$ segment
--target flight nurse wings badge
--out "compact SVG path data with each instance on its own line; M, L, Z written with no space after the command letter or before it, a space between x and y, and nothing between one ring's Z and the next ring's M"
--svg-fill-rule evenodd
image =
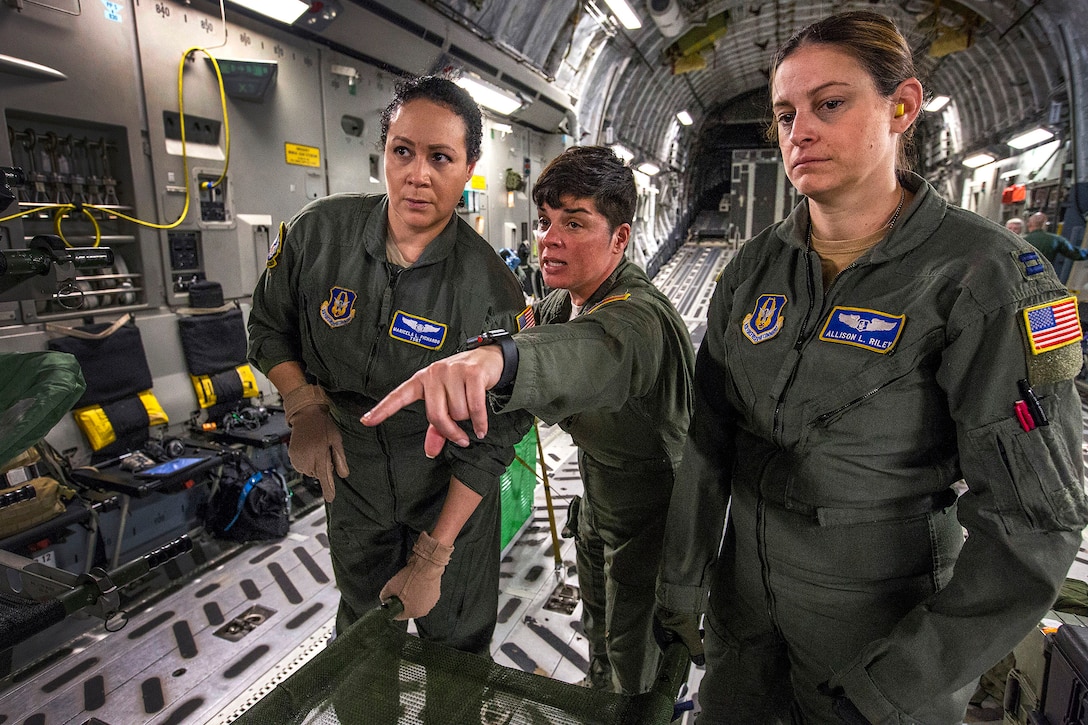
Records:
M745 316L741 326L743 333L754 345L775 337L781 329L783 324L782 310L787 301L786 296L779 294L763 294L756 301L754 311Z

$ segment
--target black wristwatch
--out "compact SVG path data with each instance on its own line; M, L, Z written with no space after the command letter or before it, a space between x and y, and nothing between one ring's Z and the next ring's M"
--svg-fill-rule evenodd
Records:
M519 359L517 346L510 333L503 329L495 329L483 333L475 337L466 340L465 345L466 350L471 350L485 345L494 344L500 345L503 359L503 370L499 380L492 390L500 394L508 394L516 377Z

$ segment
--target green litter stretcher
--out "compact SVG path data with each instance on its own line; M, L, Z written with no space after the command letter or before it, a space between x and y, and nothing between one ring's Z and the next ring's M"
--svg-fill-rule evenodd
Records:
M431 725L665 725L673 719L675 699L686 679L690 660L685 646L678 641L667 648L653 690L634 696L602 692L505 667L487 659L413 637L392 621L401 608L395 600L392 606L373 610L234 721L236 725L302 724L325 725L375 725L420 723Z

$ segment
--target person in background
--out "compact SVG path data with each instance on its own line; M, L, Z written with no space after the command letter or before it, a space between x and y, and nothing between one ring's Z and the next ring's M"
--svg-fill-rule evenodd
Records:
M590 651L590 669L583 685L631 694L647 691L655 680L660 653L653 636L654 593L665 515L690 415L694 353L687 328L671 303L626 256L637 197L632 171L609 148L570 147L545 167L531 193L538 210L537 230L544 281L553 291L533 309L538 325L492 344L443 360L415 374L362 419L368 426L379 423L401 406L423 398L433 427L431 455L447 440L463 445L469 440L455 421L471 419L478 436L489 435L487 407L504 413L525 410L568 431L578 448L584 495L570 525L575 530L578 576L583 606L582 619ZM664 617L664 622L690 641L693 659L702 662L694 617Z
M1024 237L1026 241L1036 248L1052 265L1056 263L1059 255L1075 261L1082 261L1088 258L1088 248L1075 247L1065 238L1047 231L1049 224L1047 214L1040 212L1036 212L1029 216L1027 224L1028 233Z
M1022 219L1018 217L1013 217L1005 221L1004 227L1016 235L1023 235L1024 231L1024 223Z
M1088 513L1083 487L1081 403L1073 382L1081 363L1075 303L1034 248L1000 226L947 203L929 183L907 170L906 142L924 101L909 45L890 20L872 11L837 14L803 28L781 46L770 65L773 128L789 180L805 197L790 215L747 242L723 271L710 304L707 331L696 360L696 408L669 510L658 597L673 612L705 612L706 672L699 689L700 723L961 723L976 680L1029 632L1051 606L1079 546Z
M380 120L387 193L382 195L336 194L312 202L281 228L252 298L249 357L279 390L292 431L289 454L297 471L319 479L327 506L331 557L341 599L335 627L340 634L382 599L397 595L405 607L400 619L414 618L419 636L487 657L497 615L499 564L499 477L513 458L513 446L532 425L529 415L496 416L489 439L449 448L433 459L422 452L427 423L422 406L411 406L375 429L360 426L359 416L418 369L456 352L466 338L496 327L515 325L525 299L512 274L493 249L454 212L481 152L481 112L468 94L448 79L428 76L402 81Z

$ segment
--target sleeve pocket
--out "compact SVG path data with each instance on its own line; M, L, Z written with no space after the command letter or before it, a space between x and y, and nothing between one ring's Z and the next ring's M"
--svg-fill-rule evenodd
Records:
M1074 465L1056 426L1042 426L1026 432L1013 420L1006 419L972 431L968 435L970 460L963 460L963 471L969 487L974 493L991 499L993 509L1009 534L1056 531L1079 531L1088 519L1080 465Z

